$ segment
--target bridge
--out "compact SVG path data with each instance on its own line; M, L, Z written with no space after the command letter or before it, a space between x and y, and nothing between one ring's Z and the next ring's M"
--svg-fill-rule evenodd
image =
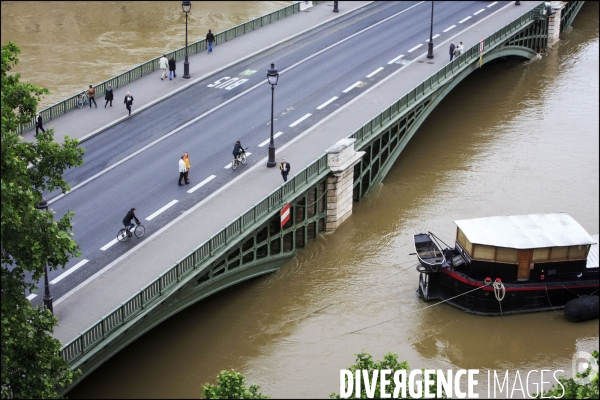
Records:
M70 262L66 271L52 271L51 280L55 314L60 320L54 335L65 344L61 355L85 376L144 333L186 307L234 284L275 271L321 232L332 232L352 213L352 205L380 183L415 132L439 102L467 76L496 58L515 56L532 60L558 39L559 32L569 26L583 2L550 5L537 2L435 2L433 37L434 58L427 58L431 2L342 2L338 15L324 2L302 13L298 4L219 34L213 55L205 54L202 41L189 46L192 81L162 82L155 60L97 86L100 94L108 83L117 88L113 110L74 109L75 96L45 111L45 120L55 127L58 141L65 135L82 139L86 148L85 165L64 175L73 190L67 194L46 193L52 208L59 214L69 209L75 210L74 231L84 257ZM278 169L266 169L271 100L264 73L273 61L281 74L275 90L275 128L278 162L285 156L293 166L290 179L283 185ZM117 243L115 237L125 210L135 205L148 230L142 240ZM191 153L191 185L178 188L176 163L183 151ZM233 172L228 166L235 139L249 147L249 163ZM128 118L119 100L127 90L134 95L134 115ZM447 46L464 42L464 53L450 61ZM281 227L280 210L289 202L291 219ZM33 140L33 133L23 126L25 140ZM41 296L30 295L32 302L39 304ZM173 53L180 60L185 52L180 49Z

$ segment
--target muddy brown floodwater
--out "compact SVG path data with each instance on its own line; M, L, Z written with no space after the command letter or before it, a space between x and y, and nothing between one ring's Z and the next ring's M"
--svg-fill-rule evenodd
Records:
M570 323L559 313L549 312L503 317L472 316L445 304L433 307L417 298L418 274L414 267L412 234L431 230L449 244L454 240L456 219L515 214L568 212L591 234L599 233L599 3L586 1L571 30L564 33L561 41L540 59L530 62L512 59L485 65L456 87L423 124L383 182L355 206L353 214L334 234L317 237L276 273L238 285L186 309L137 340L90 375L68 395L73 398L86 397L201 397L201 384L214 381L220 370L233 368L247 375L248 382L260 384L262 392L274 397L324 397L339 390L339 370L354 363L354 354L364 349L378 359L391 350L414 368L481 369L482 383L487 370L528 371L532 369L563 369L568 376L574 351L598 349L599 322ZM152 41L161 35L152 30L132 36ZM487 397L484 384L480 386L480 397Z

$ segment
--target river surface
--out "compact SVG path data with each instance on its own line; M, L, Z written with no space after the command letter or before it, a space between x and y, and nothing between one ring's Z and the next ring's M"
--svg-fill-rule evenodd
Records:
M570 376L574 351L598 349L599 322L568 323L560 313L549 312L503 317L476 317L444 304L432 306L419 300L415 291L418 281L411 235L430 230L449 243L453 243L456 230L453 220L499 215L557 212L569 213L591 234L599 233L599 3L586 2L570 30L540 59L534 61L510 60L485 65L456 87L423 124L382 183L354 207L353 215L335 232L312 241L276 273L241 284L186 309L149 332L104 364L69 393L70 398L201 397L203 383L213 383L220 370L232 368L246 375L249 383L259 383L262 392L274 397L324 397L339 390L339 370L355 363L354 355L364 349L378 359L391 350L413 368L480 369L482 379L487 370L518 370L523 374L532 369L562 369ZM159 27L138 35L153 41L164 35ZM97 41L92 42L97 52L105 51ZM127 20L120 23L132 30Z

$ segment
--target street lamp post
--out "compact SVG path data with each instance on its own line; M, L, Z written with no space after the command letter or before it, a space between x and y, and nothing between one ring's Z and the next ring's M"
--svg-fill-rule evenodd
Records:
M271 63L271 68L267 72L267 76L268 82L271 86L272 92L271 117L271 123L270 142L269 147L267 167L271 168L276 166L275 157L275 149L273 132L274 118L274 87L277 83L279 75L278 70L274 67L274 63Z
M45 284L45 289L43 300L45 306L53 315L53 303L52 305L53 298L50 293L50 289L49 285L48 274L47 263L45 263L45 280L44 278ZM48 207L46 199L42 197L41 202L35 205L35 209L42 211L48 211Z
M430 33L430 37L428 45L428 51L427 58L431 59L434 58L433 51L433 33L432 35L433 27L433 15L434 5L434 1L432 0L431 18Z
M187 0L188 1L182 1L182 9L186 16L186 41L185 54L184 69L184 73L183 78L185 79L189 79L190 77L189 71L188 48L188 14L191 9L191 1Z

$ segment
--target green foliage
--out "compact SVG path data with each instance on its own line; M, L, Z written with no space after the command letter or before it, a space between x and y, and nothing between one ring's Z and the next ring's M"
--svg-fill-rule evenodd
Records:
M75 375L59 355L61 344L50 335L58 320L47 310L32 307L25 295L27 289L32 290L43 275L46 263L51 270L65 265L71 257L78 256L78 247L72 237L71 228L72 212L68 213L55 222L52 212L41 212L34 207L41 200L43 191L59 188L65 193L69 188L62 176L65 169L82 164L83 149L77 148L77 141L66 138L63 144L54 143L52 128L39 135L34 143L27 142L17 135L19 124L27 123L33 118L40 96L47 93L47 89L39 88L32 84L19 82L20 74L8 74L11 69L18 61L19 48L12 41L2 47L1 82L1 203L1 333L2 337L1 352L1 398L14 397L24 398L57 397L56 388L71 382ZM31 275L29 282L25 282L26 271Z
M258 385L252 385L246 390L246 379L244 375L233 370L229 371L221 371L220 375L217 378L217 384L215 385L207 384L203 386L203 391L205 398L210 399L268 399L269 397L259 392L260 388Z
M595 378L590 382L586 384L577 384L572 377L568 379L563 376L558 379L562 387L554 385L550 391L544 393L543 397L539 394L537 398L547 398L551 397L555 398L574 399L599 399L599 391L598 374L596 374ZM589 366L584 374L576 373L576 378L581 378L589 376L591 369ZM599 361L599 352L595 350L592 354L596 361L597 366Z
M352 372L353 377L356 370L367 370L369 378L372 379L374 370L391 370L390 383L384 391L388 394L393 394L396 387L393 377L395 372L399 370L405 370L407 378L410 372L409 366L407 362L399 362L397 354L388 352L381 361L375 362L370 354L364 351L356 355L356 363L346 369ZM358 398L354 390L349 398L354 399L359 398L364 399L371 398L367 396L365 385L361 384L361 394ZM381 398L381 381L378 377L373 398ZM434 384L429 387L429 393L437 393L437 382L434 378ZM424 399L425 395L424 380L421 380L421 392ZM333 392L330 396L332 398L342 398ZM398 398L402 398L402 391L400 390ZM407 388L407 398L410 398ZM447 398L444 392L442 398Z

